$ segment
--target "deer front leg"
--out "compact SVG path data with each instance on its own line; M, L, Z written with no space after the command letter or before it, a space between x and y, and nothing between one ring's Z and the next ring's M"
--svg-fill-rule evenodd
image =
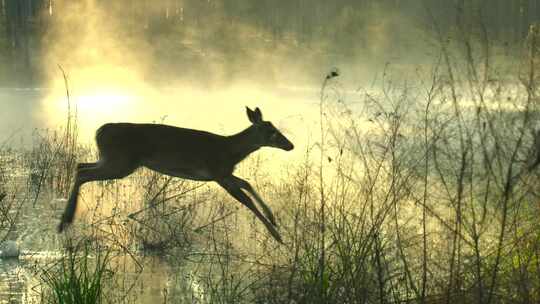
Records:
M258 194L247 181L241 178L235 176L231 176L237 184L237 185L246 190L252 195L262 208L263 212L271 223L275 226L277 226L274 215L273 214L270 208L262 199Z
M267 229L277 242L283 244L283 242L280 235L275 228L261 213L256 207L251 198L244 193L233 177L229 177L222 180L217 181L219 185L223 187L228 193L245 206L256 215L259 220L265 225Z

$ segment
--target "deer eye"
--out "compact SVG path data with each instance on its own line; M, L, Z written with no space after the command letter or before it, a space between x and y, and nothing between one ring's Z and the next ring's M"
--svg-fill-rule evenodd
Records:
M276 130L271 130L270 133L269 132L271 138L274 138L278 136L278 131Z

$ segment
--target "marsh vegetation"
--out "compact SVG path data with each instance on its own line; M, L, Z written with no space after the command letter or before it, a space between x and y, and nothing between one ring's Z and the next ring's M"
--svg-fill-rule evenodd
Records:
M505 22L516 26L502 29L491 14L487 21L483 12L501 16L502 2L486 10L475 1L456 1L452 19L438 16L445 5L426 6L424 29L431 59L418 63L382 64L367 85L351 87L345 75L355 69L342 68L317 74L319 89L308 92L317 129L297 147L298 156L276 166L274 154L255 154L240 164L236 174L248 179L274 211L284 244L278 244L247 210L216 185L168 177L143 168L124 179L91 183L84 185L74 225L63 234L55 233L72 184L76 163L96 161L96 148L81 138L80 125L86 114L78 105L78 76L91 74L69 73L76 65L66 65L64 75L55 67L62 86L62 121L53 127L35 129L29 145L16 145L17 135L0 144L0 243L15 240L22 250L19 260L1 260L0 287L0 303L362 303L538 303L540 299L540 173L539 92L540 78L540 30L536 21L537 1L524 1L521 12L510 10ZM271 32L275 43L295 36L303 47L322 37L303 28L302 34L276 29ZM151 28L172 35L171 25L153 20ZM356 6L341 11L353 21L361 16ZM245 17L232 20L229 26L252 23ZM272 18L256 26L278 27ZM231 6L229 13L242 7Z

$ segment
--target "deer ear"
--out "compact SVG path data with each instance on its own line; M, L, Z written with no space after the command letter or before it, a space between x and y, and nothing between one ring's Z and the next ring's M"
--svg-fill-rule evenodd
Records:
M254 120L255 113L250 108L246 106L246 113L248 117L249 120L253 123L255 123Z
M264 121L263 120L262 113L258 107L255 109L255 113L257 117L257 120L260 122Z
M257 107L254 112L248 107L246 105L246 112L249 119L253 124L257 124L261 122L262 122L262 115L259 109Z

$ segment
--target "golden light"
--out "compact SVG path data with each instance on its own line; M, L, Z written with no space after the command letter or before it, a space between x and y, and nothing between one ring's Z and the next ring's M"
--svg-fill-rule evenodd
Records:
M77 110L82 112L95 114L108 115L126 110L128 108L133 105L137 98L133 96L121 93L111 92L97 92L93 94L77 96L75 99Z

